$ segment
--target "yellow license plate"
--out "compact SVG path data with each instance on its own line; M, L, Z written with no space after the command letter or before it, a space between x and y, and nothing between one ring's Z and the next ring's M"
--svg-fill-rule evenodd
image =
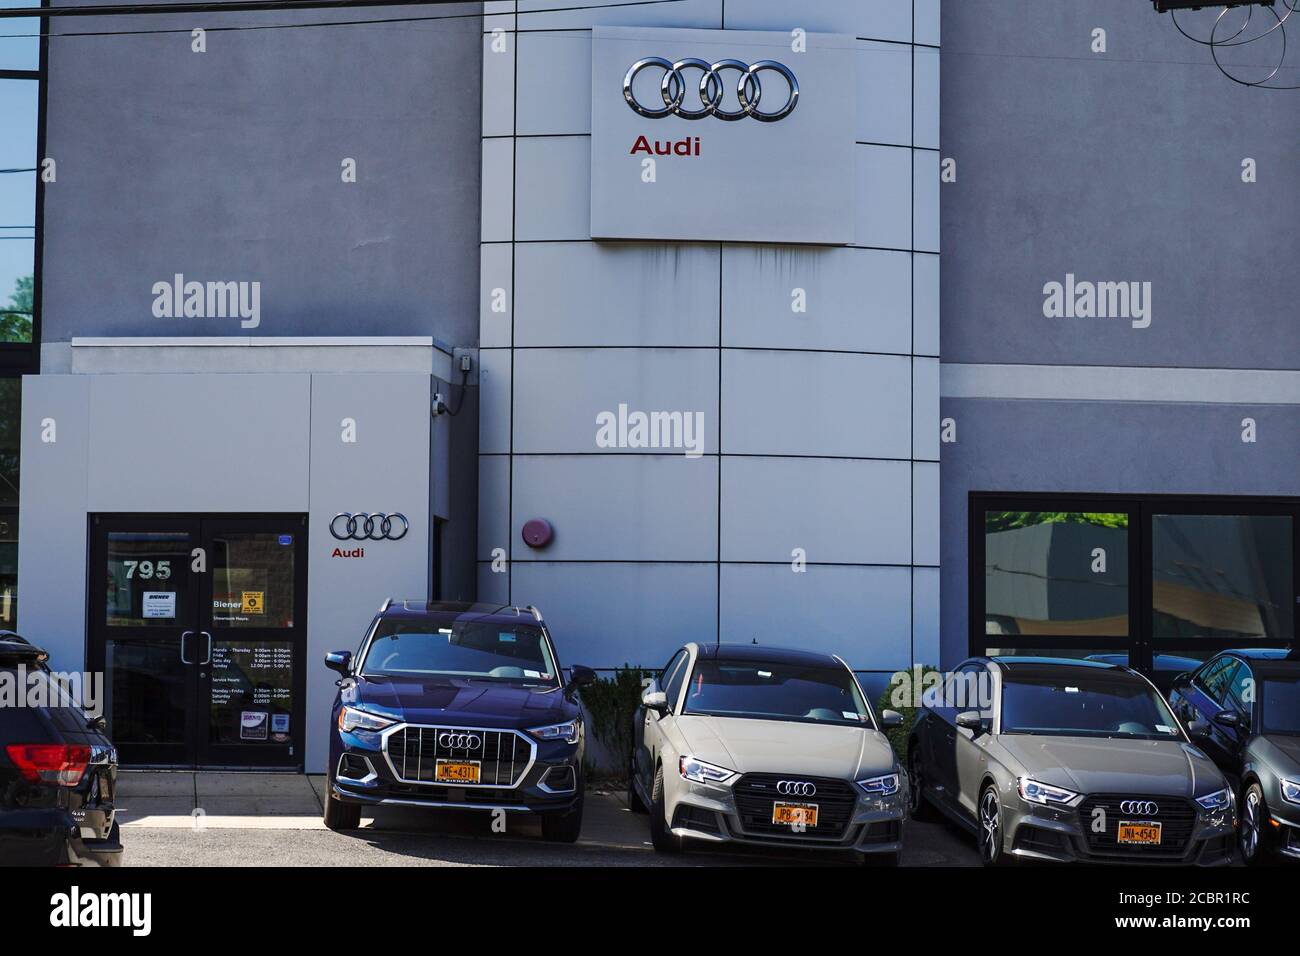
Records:
M440 782L470 784L479 784L481 765L479 761L460 761L437 759L435 769L435 781Z
M1134 844L1157 845L1161 844L1162 828L1161 823L1133 822L1121 821L1119 824L1117 842L1121 844Z
M772 823L782 825L796 825L801 824L808 827L817 827L818 809L818 804L775 802L773 808Z

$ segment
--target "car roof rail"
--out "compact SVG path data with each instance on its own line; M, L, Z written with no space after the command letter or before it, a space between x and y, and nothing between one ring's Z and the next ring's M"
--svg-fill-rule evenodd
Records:
M525 606L525 610L531 612L535 619L540 622L542 621L542 616L538 608L531 604Z
M379 613L382 613L387 610L392 606L393 600L390 596L384 600L383 604L379 607Z

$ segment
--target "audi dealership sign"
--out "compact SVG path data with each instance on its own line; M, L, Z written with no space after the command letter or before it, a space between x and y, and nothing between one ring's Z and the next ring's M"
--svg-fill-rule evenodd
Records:
M854 47L852 37L802 33L597 27L593 31L591 174L591 236L598 238L848 244L854 241Z

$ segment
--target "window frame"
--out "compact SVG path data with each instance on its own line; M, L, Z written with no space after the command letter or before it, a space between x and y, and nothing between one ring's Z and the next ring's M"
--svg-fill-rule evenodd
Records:
M1296 645L1295 627L1300 613L1297 597L1300 593L1300 498L1281 496L1132 495L1091 493L971 492L968 499L968 648L970 656L983 656L996 637L985 633L985 512L992 510L1125 512L1129 513L1128 554L1129 622L1127 638L1099 635L1046 636L1016 635L1015 642L1046 651L1085 648L1098 653L1127 651L1131 668L1150 674L1155 654L1194 651L1205 654L1207 663L1219 653L1243 646L1240 638L1189 638L1183 641L1153 638L1154 611L1152 600L1153 519L1155 515L1231 515L1254 516L1283 515L1291 517L1293 634L1276 638L1249 638L1250 646L1284 648ZM1002 635L995 639L1006 645L1011 638Z
M46 154L48 67L48 17L41 12L50 6L50 0L41 0L39 7L33 7L33 15L37 17L40 33L38 66L37 70L0 69L0 80L26 80L37 82L37 117L35 171L35 207L33 211L34 239L33 250L32 331L30 343L0 342L0 375L13 376L39 373L42 318L43 253L45 185L41 175L41 163ZM8 290L0 290L0 294L8 296Z

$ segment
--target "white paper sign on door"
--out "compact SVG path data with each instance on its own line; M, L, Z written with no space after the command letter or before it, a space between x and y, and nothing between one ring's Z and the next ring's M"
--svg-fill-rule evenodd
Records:
M143 617L147 619L174 619L176 615L176 592L145 591L143 595Z

